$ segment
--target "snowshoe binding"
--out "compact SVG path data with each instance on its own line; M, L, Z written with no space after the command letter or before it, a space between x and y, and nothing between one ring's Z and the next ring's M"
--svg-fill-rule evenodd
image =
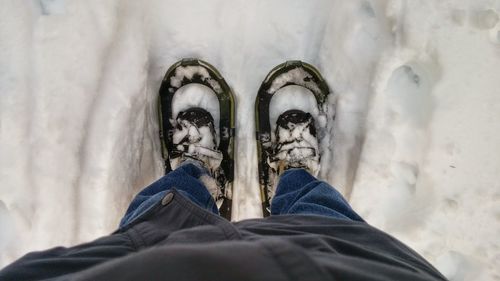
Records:
M273 96L279 89L291 85L301 86L309 90L314 94L320 118L325 119L327 108L326 102L330 91L326 82L316 68L309 64L299 61L289 61L275 67L267 76L261 86L258 93L255 106L256 116L256 131L258 155L259 182L261 194L263 215L267 217L270 213L270 204L273 197L279 176L286 170L292 168L303 168L309 171L312 175L317 176L320 162L320 151L318 133L325 134L326 122L317 122L311 114L297 109L288 110L279 116L274 134L272 136L269 112L270 103Z
M285 171L292 168L301 168L305 169L314 176L318 175L320 158L319 151L319 146L316 134L315 121L311 114L298 110L289 110L280 115L277 121L277 125L275 133L276 139L276 143L273 150L274 150L269 159L269 164L272 170L279 176Z
M194 107L179 113L175 121L174 128L174 133L172 139L174 145L170 162L172 169L176 168L182 163L188 159L199 163L203 166L208 169L211 174L215 174L221 163L223 158L222 153L217 150L216 141L216 133L214 127L213 118L209 112L201 108Z
M235 133L234 98L232 91L221 75L213 66L199 59L183 59L170 67L167 71L161 85L159 93L159 108L160 138L162 149L162 155L165 165L165 174L171 171L186 160L198 162L208 169L215 181L217 186L216 190L207 186L217 204L220 214L229 220L231 219L232 193L234 174L234 137ZM177 116L173 116L172 102L175 94L179 88L192 83L202 84L210 88L218 98L220 114L219 131L215 132L214 120L211 114L203 108L193 107L181 112Z

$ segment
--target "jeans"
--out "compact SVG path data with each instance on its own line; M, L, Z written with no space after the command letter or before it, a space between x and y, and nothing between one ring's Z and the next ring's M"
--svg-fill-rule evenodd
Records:
M340 193L327 183L318 180L303 169L291 169L284 172L279 181L275 195L271 203L271 215L299 214L306 215L317 215L362 222L365 222L350 206ZM124 227L142 214L146 212L162 199L169 190L175 189L181 194L199 206L211 212L219 214L214 200L200 179L203 175L208 175L208 171L195 163L185 163L144 189L133 199L120 223L120 227Z

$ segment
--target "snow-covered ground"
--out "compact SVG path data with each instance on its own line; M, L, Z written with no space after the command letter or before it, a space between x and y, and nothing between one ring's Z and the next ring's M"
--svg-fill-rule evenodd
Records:
M255 96L262 80L272 67L287 60L298 59L318 66L335 95L335 118L322 162L321 177L337 187L368 222L392 234L418 251L452 280L500 280L500 22L500 0L450 0L434 1L386 0L307 0L218 0L212 1L120 0L0 0L0 267L28 251L59 245L73 245L113 231L132 196L142 188L162 175L156 108L157 94L162 77L169 66L183 57L199 57L216 66L234 91L237 98L237 126L235 200L235 219L261 216L257 182L257 159L253 116ZM192 97L206 90L192 88L183 91ZM206 97L194 102L210 103ZM283 105L291 100L283 98Z

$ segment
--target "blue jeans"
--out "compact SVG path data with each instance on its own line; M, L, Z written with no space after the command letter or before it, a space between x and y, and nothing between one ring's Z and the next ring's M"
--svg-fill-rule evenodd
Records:
M271 215L295 214L329 216L334 218L365 222L350 206L340 193L327 183L318 180L303 169L289 169L281 177L277 187L276 193L271 203ZM216 214L218 211L214 200L200 179L201 176L209 174L204 168L193 163L186 163L161 178L141 191L132 201L120 223L120 227L127 225L142 214L146 212L162 199L169 190L175 189L182 195L201 207Z

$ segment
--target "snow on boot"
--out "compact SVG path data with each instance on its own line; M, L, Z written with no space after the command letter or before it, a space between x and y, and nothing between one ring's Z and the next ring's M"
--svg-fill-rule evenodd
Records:
M214 120L210 113L204 109L200 108L191 108L179 113L173 125L174 129L173 139L174 149L171 158L171 165L174 170L180 164L189 159L200 162L213 175L220 166L223 156L221 152L217 150L216 139L216 133L214 127Z
M314 123L314 119L311 114L298 110L288 110L279 116L275 133L277 139L273 154L270 158L270 166L276 171L277 175L281 175L285 170L293 168L301 168L305 169L314 176L318 176L320 156L318 152L319 146L316 134L316 129Z

